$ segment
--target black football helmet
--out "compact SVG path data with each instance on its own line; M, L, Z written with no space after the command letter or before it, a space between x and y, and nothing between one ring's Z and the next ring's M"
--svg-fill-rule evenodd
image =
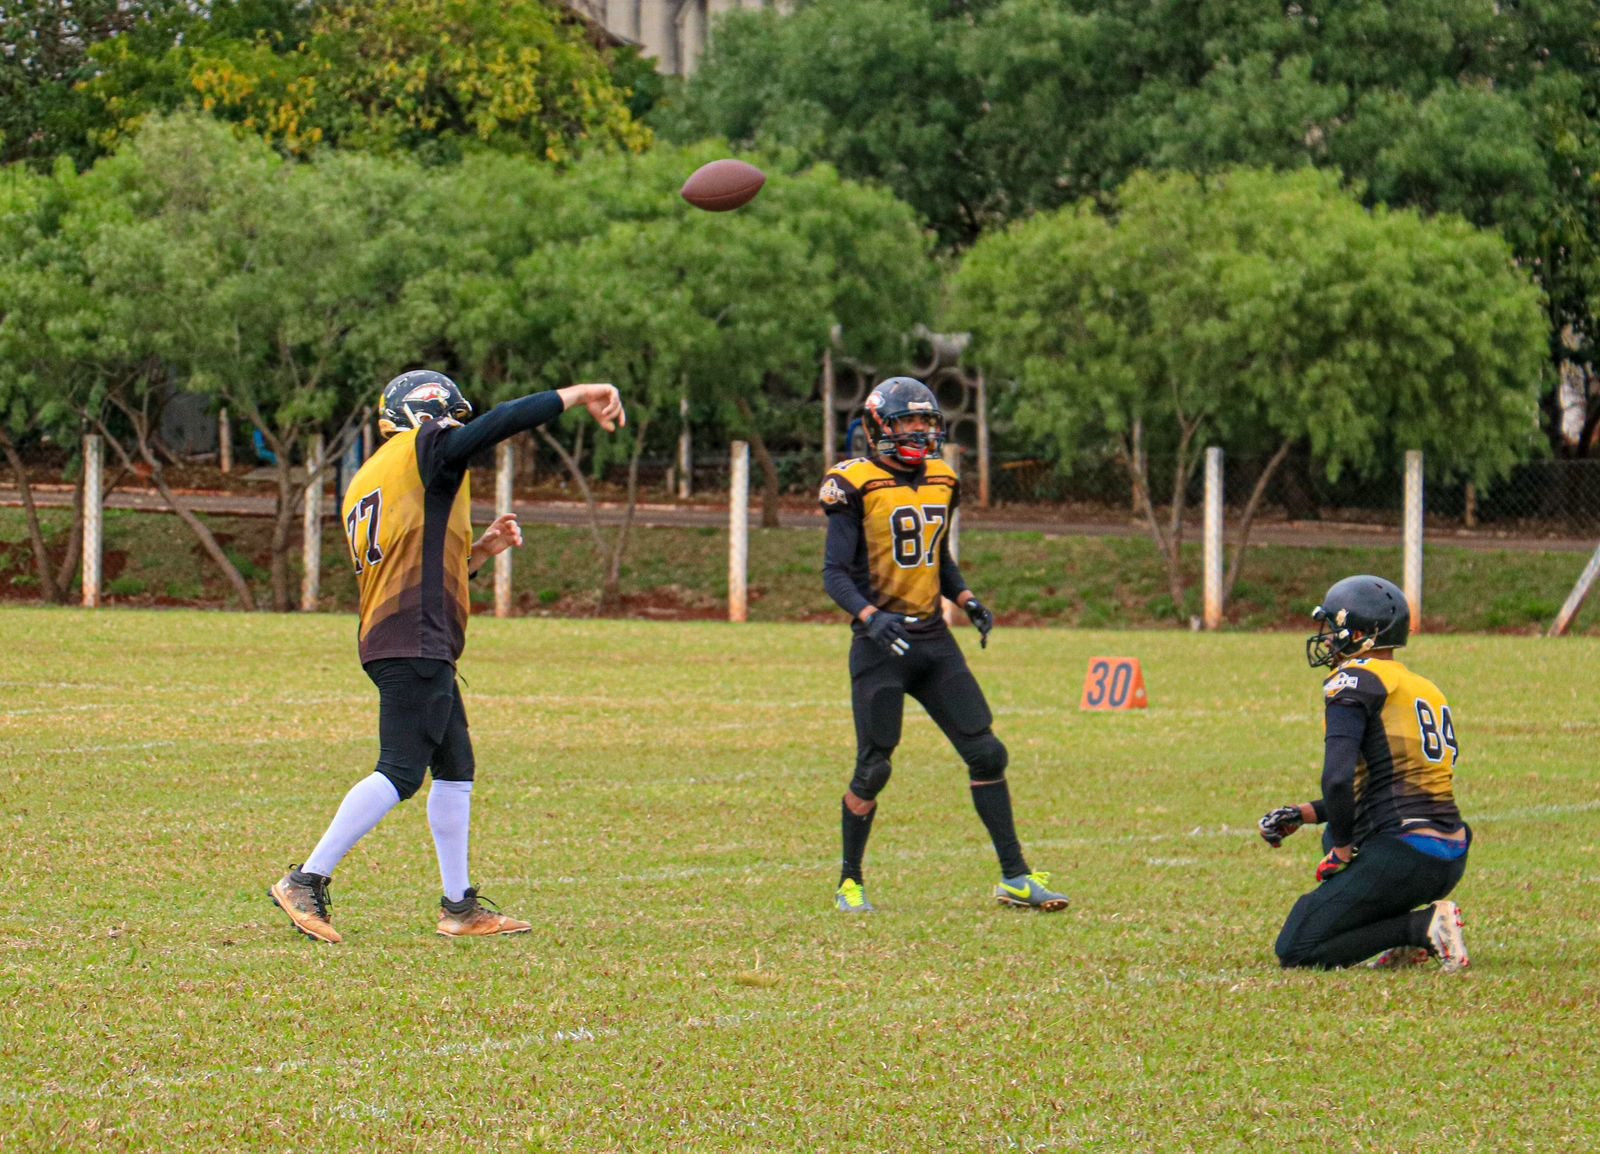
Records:
M943 418L936 396L928 386L915 378L900 376L887 379L876 386L866 400L864 422L873 452L908 465L916 465L937 454L946 437ZM910 416L926 416L933 427L927 431L897 432L895 426L897 421Z
M441 373L430 370L412 370L392 379L384 388L379 410L379 431L385 437L419 427L426 421L447 416L461 423L470 420L473 414L472 407L453 380Z
M1404 646L1409 639L1410 609L1405 593L1390 581L1376 576L1358 575L1342 579L1330 588L1311 616L1321 625L1321 632L1306 640L1307 661L1311 667L1331 667L1373 649Z

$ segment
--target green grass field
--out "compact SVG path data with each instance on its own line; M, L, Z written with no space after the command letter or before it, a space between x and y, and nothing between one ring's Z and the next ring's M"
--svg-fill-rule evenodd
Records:
M1188 602L1175 614L1163 564L1148 537L1088 537L970 529L961 534L961 566L973 587L1005 622L1095 628L1170 627L1201 610L1201 551L1197 543L1186 547ZM1433 543L1425 551L1425 616L1432 631L1539 634L1548 627L1584 567L1583 553L1504 550L1489 552ZM232 606L235 597L188 530L172 516L110 510L105 522L107 604L122 606ZM1360 571L1401 577L1400 545L1353 533L1346 547L1253 546L1226 614L1232 628L1301 628L1319 595L1340 577ZM723 528L636 528L621 576L622 615L661 619L725 617L728 539ZM528 547L515 553L513 589L519 615L592 616L602 573L587 529L530 524ZM823 533L815 529L756 530L750 539L750 619L759 622L841 620L819 580ZM206 518L263 603L270 604L270 523L263 518ZM21 510L0 509L0 600L37 601L38 587ZM353 610L357 593L346 545L331 523L323 541L322 608ZM66 510L46 510L43 528L57 548L62 548L70 520ZM1578 616L1572 631L1600 638L1600 615L1593 611ZM477 581L472 595L481 607L492 604L492 580ZM291 584L297 604L300 579L297 556Z
M833 913L839 799L852 756L843 627L477 619L462 668L480 761L472 871L489 895L536 924L525 938L451 943L432 934L439 882L420 798L399 809L343 863L333 890L343 947L317 947L294 934L263 892L288 862L301 860L375 752L375 693L355 662L352 617L0 608L0 785L5 833L0 908L0 1150L617 1150L1592 1151L1600 1142L1600 938L1597 934L1596 640L1423 636L1409 658L1451 695L1464 752L1458 796L1479 837L1458 898L1467 914L1471 973L1280 972L1270 948L1320 853L1312 835L1270 852L1253 833L1260 812L1317 790L1319 679L1304 666L1299 636L1001 629L971 660L997 711L1026 849L1075 899L1066 914L1045 917L992 906L993 858L956 761L921 715L911 718L867 859L874 918ZM1107 653L1141 657L1152 703L1143 715L1076 712L1087 657Z

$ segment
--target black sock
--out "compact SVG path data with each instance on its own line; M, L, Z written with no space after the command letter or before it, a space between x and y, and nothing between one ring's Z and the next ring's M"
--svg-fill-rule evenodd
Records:
M859 885L863 883L862 863L866 846L876 812L876 806L864 815L854 814L845 802L841 800L842 822L842 840L843 850L841 868L840 885L846 880L855 880Z
M1008 784L1003 780L972 786L972 795L975 808L989 833L1000 861L1002 877L1009 878L1027 875L1030 871L1025 861L1015 829Z

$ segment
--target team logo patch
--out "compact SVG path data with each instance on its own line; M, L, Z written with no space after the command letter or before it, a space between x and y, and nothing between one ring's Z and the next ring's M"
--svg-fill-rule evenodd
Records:
M1358 684L1358 680L1351 674L1341 672L1328 679L1324 685L1325 694L1329 697L1336 696L1342 690L1355 688Z
M448 402L450 395L444 387L434 383L429 383L413 389L406 394L403 403L421 403L431 401L439 401Z
M1348 615L1348 609L1340 608L1335 616L1335 625L1341 628L1345 626Z
M839 504L847 500L847 495L836 479L830 476L824 482L819 491L819 499L822 504L831 506Z

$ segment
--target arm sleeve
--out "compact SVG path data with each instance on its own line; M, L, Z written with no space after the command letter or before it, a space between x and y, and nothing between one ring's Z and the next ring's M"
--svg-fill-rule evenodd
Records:
M954 602L960 594L969 588L956 562L950 555L948 533L940 540L940 588L942 596Z
M498 405L466 424L445 428L419 445L419 462L425 483L444 470L465 468L469 460L479 452L522 431L530 430L555 420L564 410L562 399L555 390L530 395Z
M827 517L827 533L823 569L823 582L825 590L834 601L854 619L871 603L860 591L849 571L859 547L862 529L860 520L846 510L831 511Z
M1358 701L1332 701L1327 705L1324 762L1322 777L1323 803L1319 813L1324 811L1333 845L1349 845L1352 839L1355 820L1354 779L1362 742L1366 729L1367 713Z

